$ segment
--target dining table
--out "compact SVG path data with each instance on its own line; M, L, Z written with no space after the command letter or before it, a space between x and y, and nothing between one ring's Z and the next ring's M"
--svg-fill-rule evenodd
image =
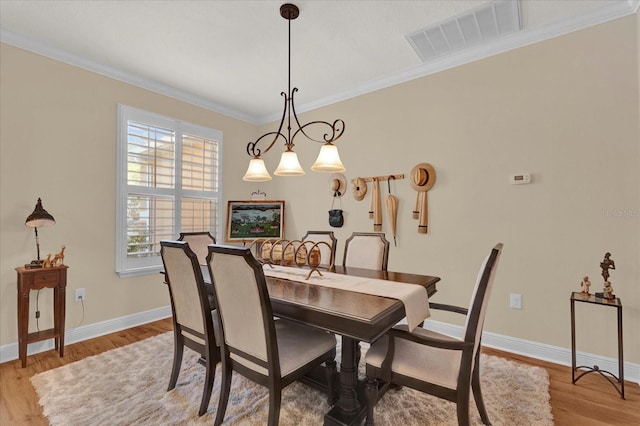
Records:
M360 424L366 415L367 402L364 381L358 379L358 364L360 357L360 342L370 343L376 341L395 325L404 319L407 314L404 302L398 298L367 294L366 289L355 291L339 285L328 286L316 284L329 274L334 282L341 283L340 275L347 281L359 276L365 288L368 280L379 285L382 280L392 289L408 285L420 286L425 289L428 298L437 292L436 284L441 278L434 276L401 272L385 271L339 266L335 266L331 272L321 271L322 276L309 280L305 279L305 273L284 277L280 274L273 274L271 265L264 265L265 277L274 316L321 328L341 337L340 369L334 381L338 382L337 393L332 399L334 403L324 417L324 425L349 425ZM316 370L304 378L304 382L316 388L327 390L326 375ZM202 270L205 283L211 284L208 267L203 265ZM291 272L301 268L290 267Z

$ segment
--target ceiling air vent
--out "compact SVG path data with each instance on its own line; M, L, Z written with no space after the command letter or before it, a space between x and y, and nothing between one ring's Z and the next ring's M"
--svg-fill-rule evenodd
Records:
M426 62L440 56L469 47L477 47L484 43L489 43L501 37L520 31L521 27L519 0L504 0L486 4L448 20L422 29L407 35L407 39L422 60Z

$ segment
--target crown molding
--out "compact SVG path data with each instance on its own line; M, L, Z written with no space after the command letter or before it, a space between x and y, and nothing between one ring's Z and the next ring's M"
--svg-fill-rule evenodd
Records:
M557 37L637 13L640 5L640 0L627 0L627 2L617 2L576 17L559 20L537 28L518 32L484 46L452 53L439 59L424 63L383 78L366 82L345 92L334 94L318 100L297 106L297 112L302 113L326 106L389 87L416 79L522 47ZM278 120L279 114L273 114L259 118L259 122L263 124Z
M258 124L256 117L236 110L231 109L191 93L179 90L167 85L129 73L77 56L66 51L12 32L4 29L0 29L0 42L74 66L129 84L163 95L227 116L256 125Z
M298 113L303 113L412 80L532 44L560 36L586 28L637 13L640 6L640 0L628 0L624 2L612 2L610 6L602 7L576 17L559 20L538 28L522 31L483 47L456 52L437 60L421 64L380 79L365 82L347 91L330 95L312 102L297 106ZM0 41L7 44L96 73L157 93L233 118L256 125L260 125L279 120L281 111L259 117L229 108L193 94L176 89L170 86L88 60L59 49L0 28Z

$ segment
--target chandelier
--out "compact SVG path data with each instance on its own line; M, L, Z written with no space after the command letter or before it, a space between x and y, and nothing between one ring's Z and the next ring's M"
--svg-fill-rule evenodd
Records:
M283 4L280 8L280 15L288 21L289 28L288 33L288 93L280 92L284 99L284 107L281 120L277 131L269 132L261 136L254 142L249 142L247 146L247 152L251 159L246 173L242 180L259 182L272 180L260 155L267 153L279 139L284 142L285 150L282 154L280 162L274 174L278 176L297 176L306 174L299 163L297 155L293 150L295 139L300 133L309 140L323 144L315 162L311 167L312 171L333 172L344 172L345 168L340 159L337 148L333 143L341 137L344 131L345 123L340 118L331 123L323 121L314 121L301 125L297 116L294 103L294 96L298 88L291 89L291 21L299 17L299 8L292 4ZM316 139L309 134L312 127L324 128L321 139ZM268 146L263 151L258 147L258 143L272 139ZM292 128L292 124L296 126L294 132ZM286 121L286 130L283 129Z

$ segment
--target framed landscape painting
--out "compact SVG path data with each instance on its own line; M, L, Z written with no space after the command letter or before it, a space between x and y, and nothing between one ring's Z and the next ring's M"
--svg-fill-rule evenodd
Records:
M225 241L230 242L250 242L255 240L278 239L282 239L284 235L284 208L285 202L282 200L250 200L246 201L228 201Z

